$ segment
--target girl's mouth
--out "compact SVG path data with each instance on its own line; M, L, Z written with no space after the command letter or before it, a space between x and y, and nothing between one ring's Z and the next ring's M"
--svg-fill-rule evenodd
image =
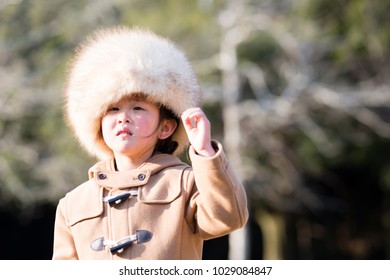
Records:
M130 131L126 129L123 129L119 130L116 134L116 136L125 135L130 135L130 136L132 135L131 131Z

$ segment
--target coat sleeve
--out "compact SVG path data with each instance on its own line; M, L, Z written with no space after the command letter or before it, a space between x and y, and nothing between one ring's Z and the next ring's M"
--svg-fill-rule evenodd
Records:
M204 157L197 155L193 148L190 146L190 158L192 162L193 174L195 182L194 190L189 203L189 213L192 213L194 226L203 239L209 239L224 235L242 227L246 224L248 218L247 199L244 187L238 179L227 158L220 143L213 141L213 145L217 153L212 157Z
M54 233L54 238L53 253L52 260L74 260L78 259L78 257L75 246L72 234L70 228L67 224L66 212L67 196L66 198L61 199L57 207L55 222Z

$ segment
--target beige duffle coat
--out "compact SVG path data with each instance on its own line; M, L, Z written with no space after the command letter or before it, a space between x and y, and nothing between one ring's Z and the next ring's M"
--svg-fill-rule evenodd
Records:
M58 204L55 226L53 259L202 259L203 240L209 239L225 235L245 225L248 217L247 200L244 188L236 176L224 153L220 143L214 142L217 152L214 157L199 157L190 146L190 156L192 168L174 156L165 154L156 154L136 170L117 172L114 167L114 160L99 162L89 170L89 180L68 193Z

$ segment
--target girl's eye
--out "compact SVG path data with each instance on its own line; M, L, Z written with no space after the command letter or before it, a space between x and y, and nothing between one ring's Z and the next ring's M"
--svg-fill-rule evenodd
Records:
M117 107L112 107L107 110L108 112L113 111L119 111L119 108Z
M141 110L145 110L141 107L137 106L132 109L136 111Z

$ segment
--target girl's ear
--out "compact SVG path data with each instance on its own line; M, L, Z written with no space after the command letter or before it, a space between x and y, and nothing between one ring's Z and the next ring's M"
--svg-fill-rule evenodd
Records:
M162 140L167 138L172 135L177 127L177 123L175 120L171 119L164 119L161 125L161 127L159 135L159 139L161 139Z

